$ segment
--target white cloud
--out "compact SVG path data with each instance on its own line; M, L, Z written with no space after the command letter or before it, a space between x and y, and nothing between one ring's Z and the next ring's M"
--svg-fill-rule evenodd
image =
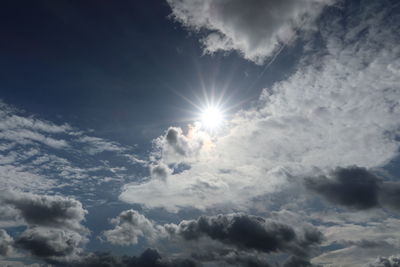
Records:
M114 142L108 141L101 138L89 136L81 136L77 141L82 143L85 145L84 149L90 154L92 155L100 153L106 151L118 152L122 152L126 149L125 148Z
M199 154L205 150L207 150L211 143L209 135L199 129L199 126L195 126L189 125L187 134L184 134L181 128L175 127L171 127L166 131L165 135L161 136L153 141L154 147L154 151L151 156L155 160L160 160L168 164L183 162L190 162L197 159L200 155Z
M107 241L113 244L122 245L129 245L138 243L140 237L144 237L147 239L152 239L156 238L158 229L157 231L155 224L154 223L141 214L134 210L127 210L122 212L119 216L110 221L115 225L115 228L110 230L104 231L103 235Z
M264 60L278 50L280 46L289 44L297 35L296 31L305 27L311 27L315 20L321 13L323 8L336 2L332 0L248 0L244 1L240 0L167 0L173 11L173 18L186 26L195 30L199 30L203 29L207 30L208 34L202 41L206 52L213 53L220 50L225 51L236 50L240 52L245 58L261 64Z
M267 194L291 190L296 191L301 181L294 178L317 173L325 173L338 166L356 165L369 168L384 166L398 154L399 143L396 139L400 126L400 77L398 69L400 55L398 25L385 25L388 10L370 10L369 6L362 12L347 18L348 30L341 30L341 21L331 19L328 27L321 26L320 32L326 47L304 58L294 75L288 79L264 90L256 107L238 114L231 120L228 133L217 138L207 153L199 152L197 158L190 163L190 169L171 175L163 182L156 180L141 184L127 184L119 198L130 203L140 203L148 207L163 207L175 212L182 207L193 207L202 209L233 205L237 209L247 209L253 199ZM363 20L364 13L373 11L378 14L371 19ZM201 2L197 2L198 8L202 7ZM178 3L185 5L185 1Z
M0 256L10 256L13 252L13 241L12 237L8 235L8 234L5 230L1 229L0 230Z
M92 136L85 132L80 131L67 124L56 124L39 118L5 103L0 100L0 186L3 189L41 192L52 189L57 190L67 186L74 188L72 193L77 193L77 184L85 184L84 190L88 191L99 185L98 181L106 177L119 181L127 177L126 173L129 167L136 165L147 166L147 161L138 158L133 152L134 148L101 138ZM100 155L104 151L110 152L106 155ZM103 160L105 156L108 160Z

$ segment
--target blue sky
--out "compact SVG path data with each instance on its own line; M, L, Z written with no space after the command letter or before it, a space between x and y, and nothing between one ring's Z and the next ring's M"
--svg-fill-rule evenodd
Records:
M400 259L400 205L399 159L400 95L399 5L396 1L294 0L152 0L143 1L6 1L0 11L0 30L3 41L0 46L0 265L11 266L321 266L397 266ZM204 114L210 106L216 112L205 118ZM208 120L222 117L217 123Z

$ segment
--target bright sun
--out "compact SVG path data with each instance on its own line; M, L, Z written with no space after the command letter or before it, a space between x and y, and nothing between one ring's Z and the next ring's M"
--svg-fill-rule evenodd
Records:
M202 111L201 120L203 126L211 130L215 129L219 126L220 126L223 120L223 116L222 111L215 107L209 107Z

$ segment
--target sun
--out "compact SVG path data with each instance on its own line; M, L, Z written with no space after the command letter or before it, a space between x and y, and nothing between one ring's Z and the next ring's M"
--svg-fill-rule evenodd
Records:
M215 107L207 107L202 111L201 116L201 122L204 127L210 130L214 130L220 126L222 126L221 125L223 121L223 113L219 108Z

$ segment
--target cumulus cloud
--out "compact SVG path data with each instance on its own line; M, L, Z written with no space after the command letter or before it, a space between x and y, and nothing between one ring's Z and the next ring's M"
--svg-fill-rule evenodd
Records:
M292 76L285 80L263 90L256 107L236 114L228 123L228 131L214 139L208 153L199 153L196 161L192 161L190 169L169 176L164 184L153 181L141 184L127 184L119 198L130 203L140 203L148 207L162 207L174 212L186 206L202 209L232 206L244 210L254 206L254 200L279 192L289 192L299 187L300 182L293 177L324 175L337 167L355 165L367 168L381 167L397 156L399 149L398 135L400 124L400 78L398 70L400 56L398 24L389 22L395 19L396 13L381 3L348 2L345 9L325 14L324 20L318 24L319 33L316 41L310 43L310 51L303 59ZM190 5L185 1L180 1L178 6ZM200 10L203 2L194 2ZM371 18L366 14L380 14Z
M113 244L122 245L126 245L137 244L139 240L139 237L144 237L147 239L155 239L157 232L154 223L141 214L134 210L128 210L121 212L119 216L111 220L111 223L115 224L115 229L104 231L103 235L107 241Z
M396 210L400 209L399 201L400 183L391 181L389 182L385 181L379 176L364 168L353 166L354 167L342 168L338 168L331 172L329 176L323 176L311 178L306 178L305 183L306 187L334 203L350 208L363 210L380 207L388 208Z
M225 0L221 1L215 0L169 0L167 1L172 9L172 17L179 22L190 29L199 30L206 30L207 34L201 41L207 53L213 53L220 50L224 51L237 50L247 59L261 64L283 45L287 45L297 36L298 30L305 27L309 28L319 16L325 7L336 2L332 0L250 0L246 1L236 0Z
M240 214L229 214L231 215L201 216L196 220L182 221L179 225L169 224L164 226L166 231L172 236L177 235L188 241L195 241L205 237L218 241L226 245L234 247L240 250L252 250L264 253L283 252L291 253L305 258L313 247L322 241L323 237L319 231L313 228L300 229L300 232L289 225L255 216Z
M8 235L8 234L5 230L1 229L0 230L0 256L9 256L12 254L13 250L14 241L12 237Z
M399 267L400 265L400 256L398 256L392 255L394 256L386 257L379 257L379 258L375 260L375 262L370 264L367 266L365 267Z
M281 253L295 255L298 262L306 261L323 240L323 235L315 227L298 225L294 227L277 221L269 220L261 217L241 214L232 214L212 216L202 216L195 220L185 220L177 224L157 224L134 210L128 210L123 212L116 218L112 220L116 227L103 233L105 240L113 244L124 245L137 244L140 236L148 241L167 240L181 248L183 252L187 251L191 258L198 262L222 262L236 266L269 266L267 260L261 256L273 253Z
M64 229L41 227L32 227L23 232L17 239L15 243L16 247L29 251L32 255L49 260L61 259L63 260L67 257L78 256L78 253L82 251L81 245L87 241L87 239L79 233L68 229Z
M184 134L183 129L176 127L170 127L164 135L154 140L155 150L152 156L156 159L159 159L168 164L172 163L189 162L197 158L202 148L210 142L208 134L202 131L196 126L189 126L188 134Z
M164 181L167 179L168 175L172 174L172 170L165 164L161 162L156 165L150 166L150 173L152 178Z
M66 227L75 230L81 230L82 226L80 223L84 218L87 212L79 201L71 198L58 196L38 195L28 193L14 192L3 192L3 193L0 199L4 205L10 205L19 212L21 217L25 220L28 225L35 226L58 227Z
M321 265L315 265L310 262L307 260L293 256L292 255L283 265L283 267L321 267Z
M60 196L37 195L29 193L15 192L3 192L0 201L3 206L8 206L14 209L18 215L25 222L27 229L15 239L14 246L18 248L29 252L33 255L50 262L68 261L77 258L82 251L82 245L88 241L87 237L89 230L81 224L87 213L80 202L74 199Z
M200 266L194 261L190 259L172 258L163 258L157 250L149 248L150 249L145 250L141 255L137 256L125 256L121 259L117 258L109 253L100 253L92 254L83 258L79 262L75 262L73 266L78 267L96 267L100 266L115 267L193 267Z
M306 180L306 186L310 189L325 197L332 202L345 206L358 209L368 209L376 207L379 205L378 200L378 196L380 181L377 177L364 168L352 167L347 168L339 168L332 172L331 177L328 178L324 176Z

